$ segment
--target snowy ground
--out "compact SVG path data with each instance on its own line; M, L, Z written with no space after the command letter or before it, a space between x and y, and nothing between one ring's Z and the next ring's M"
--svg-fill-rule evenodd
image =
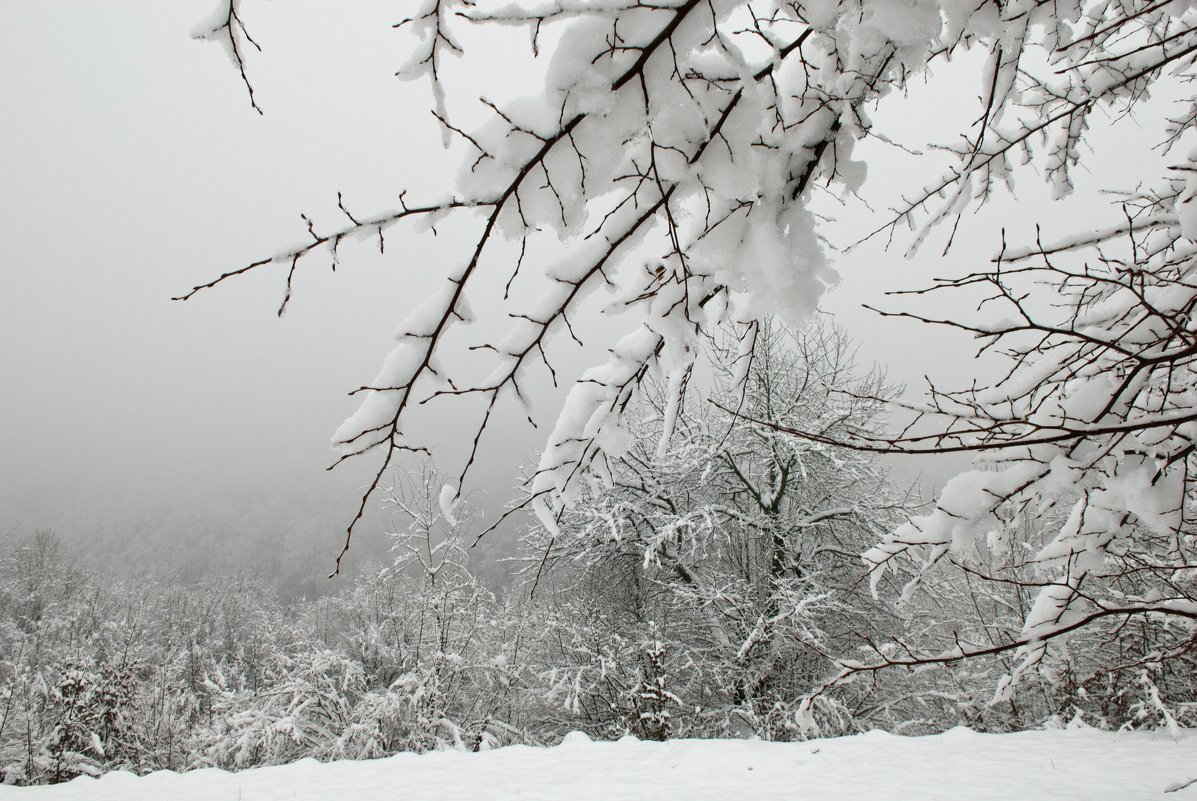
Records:
M235 773L211 769L180 774L161 772L142 777L120 772L39 789L0 787L0 798L18 801L383 801L542 799L546 801L639 799L696 801L742 799L882 800L900 799L969 801L1051 799L1197 799L1197 783L1165 795L1165 790L1197 776L1197 734L1176 739L1143 733L1111 734L1088 730L1050 731L988 736L957 728L941 735L908 739L877 732L853 737L785 744L763 742L683 740L661 743L639 742L591 743L577 733L555 748L510 747L482 753L405 754L374 761L321 764L311 760Z

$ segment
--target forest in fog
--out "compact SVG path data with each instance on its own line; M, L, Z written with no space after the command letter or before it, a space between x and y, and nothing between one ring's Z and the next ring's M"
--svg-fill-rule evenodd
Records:
M1036 591L1033 569L1008 553L1006 565L982 561L936 580L897 609L889 599L914 573L886 577L873 593L859 554L924 502L894 480L872 455L821 445L802 447L787 435L729 421L699 399L735 402L735 339L718 346L711 373L695 377L679 408L668 413L664 386L650 381L630 414L632 441L608 483L592 483L551 532L532 516L525 517L520 546L503 563L508 577L492 590L470 568L469 547L481 529L468 501L446 499L442 479L425 459L398 473L380 503L392 522L386 563L315 597L280 591L280 583L251 575L123 576L85 567L51 530L9 541L0 566L0 764L4 783L51 783L118 769L140 772L281 764L305 757L358 759L443 748L478 750L511 743L550 744L576 729L597 738L752 737L781 741L881 729L921 735L964 725L983 731L1012 731L1077 722L1104 729L1185 727L1197 723L1197 661L1183 631L1146 617L1094 626L1051 655L1004 700L994 702L1000 679L1014 668L1014 650L920 666L867 672L821 691L799 715L799 705L854 652L902 657L908 640L927 652L1017 642ZM829 325L792 329L771 320L764 325L743 401L744 415L826 432L880 426L885 376L854 364L854 345L842 330ZM666 414L676 413L673 448L659 450ZM1008 568L1017 581L983 580Z
M44 66L0 88L0 107L21 108L3 218L12 250L0 275L0 459L0 785L54 784L115 771L227 769L505 746L692 738L793 742L881 730L896 735L1061 729L1158 732L1182 744L1197 718L1197 6L1178 0L445 0L325 5L206 0L204 9L133 0L113 13L81 7L69 24L28 3L0 49ZM1154 760L1173 754L1147 735L1132 735ZM115 775L73 790L155 780ZM1056 735L1043 730L1017 740L1025 750ZM828 751L873 748L883 735ZM710 754L753 752L715 741Z

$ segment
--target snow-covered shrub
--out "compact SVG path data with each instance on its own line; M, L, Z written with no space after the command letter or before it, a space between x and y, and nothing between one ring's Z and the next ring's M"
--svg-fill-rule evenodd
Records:
M53 775L50 781L62 781L81 774L98 775L103 767L126 767L134 763L130 713L137 688L137 679L133 666L121 664L84 664L68 664L47 694L46 713L53 724L53 731L46 745Z
M671 732L671 709L682 702L670 690L670 678L666 661L667 647L660 639L652 636L656 633L656 626L650 624L648 633L651 638L640 643L641 656L640 663L640 680L631 690L632 716L628 723L629 731L640 739L667 740Z
M353 721L353 708L366 690L362 666L336 651L301 647L294 649L296 655L274 654L259 689L234 688L214 686L213 723L206 755L211 764L232 768L289 762L304 757L328 759L346 756L343 749ZM352 739L361 736L354 731Z

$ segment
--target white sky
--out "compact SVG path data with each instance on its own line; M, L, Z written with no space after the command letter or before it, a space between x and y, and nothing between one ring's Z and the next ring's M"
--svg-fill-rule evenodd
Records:
M393 24L402 14L392 3L246 2L245 19L264 52L249 52L248 65L265 117L253 112L238 76L219 44L192 39L192 31L211 13L212 0L127 0L69 4L11 0L0 35L3 178L0 182L0 233L5 243L0 280L0 533L94 510L203 508L229 493L347 509L367 464L340 477L321 472L331 458L328 437L355 405L344 392L371 379L398 323L429 285L437 241L388 237L387 257L347 251L336 276L315 259L302 263L287 318L276 320L283 275L269 269L181 304L168 299L193 285L306 237L299 212L310 214L319 229L343 222L335 205L338 190L362 215L394 204L399 190L442 191L456 169L442 157L425 87L393 77L402 59ZM958 372L970 346L921 329L883 323L856 308L882 291L973 266L996 249L1001 224L1025 237L1037 218L1064 228L1108 203L1087 190L1076 204L1052 205L1029 183L1020 203L999 202L977 223L966 224L949 262L939 261L937 240L912 263L870 245L838 262L845 283L827 302L862 342L862 362L884 361L898 381L913 383L925 372ZM915 189L930 173L910 183L912 160L883 147L862 151L881 197ZM955 106L930 92L920 107L901 106L910 126L943 125L944 108L969 109L971 80L955 82ZM491 445L512 463L536 446L521 429L506 428ZM1134 183L1134 158L1107 165L1091 185ZM859 207L846 212L835 232L860 230Z
M402 113L416 89L393 79L386 45L390 15L371 15L363 4L318 18L316 4L265 4L262 10L296 15L285 25L261 25L269 48L253 69L269 116L256 115L219 45L191 39L191 30L211 2L74 4L67 15L57 4L22 2L10 7L2 45L8 78L0 87L6 167L0 195L6 250L0 276L1 395L0 491L7 502L61 500L64 489L107 498L188 497L188 488L246 484L272 488L313 475L329 460L328 436L353 405L342 393L370 377L393 329L420 290L421 276L369 259L349 259L337 281L313 262L298 278L296 298L284 322L273 316L281 295L280 276L263 274L183 305L168 300L193 284L304 236L299 211L332 223L337 189L365 209L388 201L419 170L415 154L434 145L427 126L408 125ZM345 50L379 55L345 63Z

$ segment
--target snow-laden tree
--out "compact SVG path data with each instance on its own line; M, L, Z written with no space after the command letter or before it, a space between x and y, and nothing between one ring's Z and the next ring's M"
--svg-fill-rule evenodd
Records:
M988 464L947 485L934 511L884 535L867 557L877 574L907 555L927 566L964 558L977 541L1040 566L1039 587L1020 637L990 647L1021 652L1018 673L1039 662L1047 640L1092 624L1146 616L1168 632L1161 654L1191 651L1195 602L1190 475L1194 439L1193 322L1197 176L1187 150L1197 110L1191 81L1197 45L1197 10L1180 1L896 0L728 0L464 2L425 0L398 26L411 34L404 76L431 79L437 118L465 165L436 197L401 197L397 209L362 210L342 198L342 219L310 222L311 240L242 265L190 291L184 298L250 271L274 269L285 283L281 312L311 262L334 258L346 243L372 239L382 250L411 223L428 227L451 217L474 232L441 270L445 283L412 313L358 411L335 435L344 459L375 453L379 462L361 511L399 454L428 446L408 424L415 407L459 395L478 398L478 420L457 486L463 485L501 402L525 403L532 382L555 380L554 350L582 338L574 323L597 306L632 310L638 322L630 333L604 343L610 354L575 383L543 451L526 500L550 532L592 475L608 478L631 442L622 416L647 374L657 373L667 387L664 441L668 442L683 389L708 335L727 322L755 327L768 312L793 320L812 310L834 274L811 207L815 190L841 197L869 190L865 166L852 160L854 144L894 139L870 120L875 101L899 96L909 80L964 54L979 55L978 100L973 121L957 132L923 125L927 140L953 154L950 168L913 177L902 202L867 227L884 235L909 225L913 249L938 225L952 233L962 212L983 203L1019 169L1043 174L1061 196L1072 190L1072 173L1088 156L1090 116L1101 107L1123 117L1157 85L1180 98L1176 113L1157 136L1171 163L1128 196L1107 228L1045 231L1039 242L1003 245L993 267L947 280L936 292L978 293L981 313L944 322L976 335L1010 359L1007 371L957 392L935 389L919 427L891 436L847 433L832 444L887 451L976 451ZM468 89L443 83L448 60L462 57L465 28L523 26L541 76L520 101L490 102L491 122L463 128L450 113L451 97ZM242 54L252 42L232 2L215 35L225 37L248 85ZM1053 528L1042 548L1015 541L1018 521L1032 515ZM508 316L508 331L498 339L471 325L476 309ZM965 644L938 654L885 656L884 664L956 659L980 649ZM818 442L823 432L797 428L790 433ZM490 360L479 375L469 353Z
M411 696L415 719L416 747L420 750L468 741L471 748L483 742L497 743L506 725L498 718L505 700L497 691L505 675L505 663L488 650L497 644L485 635L494 624L496 600L475 578L468 567L467 541L476 513L448 488L428 460L419 467L400 474L398 482L388 491L385 506L393 512L397 525L391 534L395 559L390 573L415 579L412 586L417 618L408 621L403 636L409 641L408 670L395 683Z
M1012 653L1016 660L995 698L1004 699L1015 680L1045 659L1050 642L1092 627L1121 652L1129 636L1141 644L1117 664L1096 662L1083 679L1130 669L1149 694L1158 695L1152 675L1181 674L1182 697L1190 696L1197 636L1197 497L1194 476L1197 429L1197 341L1192 316L1197 303L1197 230L1189 216L1190 180L1186 166L1172 178L1123 200L1123 221L1111 227L1024 248L1002 247L991 267L902 295L904 309L885 312L973 334L994 369L961 389L931 385L926 402L910 404L908 426L896 433L853 432L832 438L808 428L789 432L801 438L872 452L913 454L956 452L975 453L975 468L948 481L930 513L913 517L864 554L875 583L899 561L915 565L918 573L901 594L907 601L929 572L956 567L982 582L998 582L1031 590L1020 631L1000 639L962 641L939 651L902 647L846 667L846 671L958 661L963 657ZM935 314L910 296L944 296L968 315Z
M880 429L878 396L887 392L881 372L856 376L851 340L837 327L813 325L796 331L768 318L758 328L743 333L757 339L750 356L730 333L710 345L719 358L677 397L666 384L652 379L624 418L634 441L602 480L591 481L551 530L541 525L528 534L530 575L570 586L574 624L593 633L577 638L572 651L584 657L562 679L579 697L574 703L591 717L637 728L645 719L661 729L671 701L687 713L673 724L673 731L699 733L747 731L771 738L792 736L794 705L835 670L834 657L902 624L863 592L859 553L902 519L907 503L871 455L780 434L774 426L819 430L829 437ZM740 417L724 415L720 407L739 407ZM605 629L600 648L585 645Z

